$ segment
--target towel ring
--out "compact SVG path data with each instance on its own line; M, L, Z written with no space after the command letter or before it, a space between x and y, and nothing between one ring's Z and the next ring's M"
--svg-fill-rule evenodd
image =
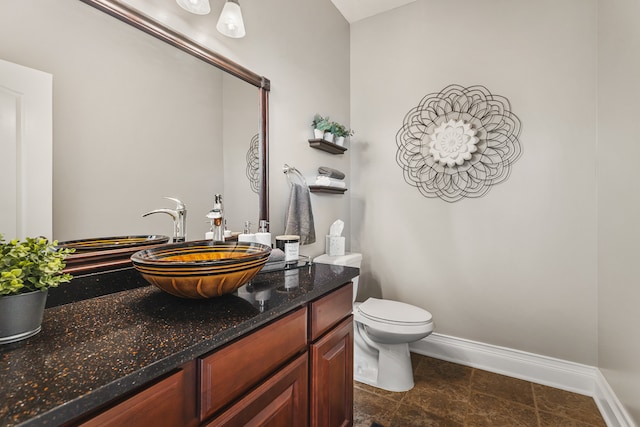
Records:
M304 177L299 170L292 166L285 164L283 166L283 172L287 177L290 183L290 184L294 184L294 179L298 180L300 184L307 188L308 188L307 182Z

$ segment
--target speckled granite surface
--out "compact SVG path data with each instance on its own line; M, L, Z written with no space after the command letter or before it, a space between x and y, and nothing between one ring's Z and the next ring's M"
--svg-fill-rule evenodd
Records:
M0 347L0 426L53 426L62 424L174 369L189 361L249 332L281 315L325 294L349 281L358 274L358 269L318 264L298 269L259 274L251 283L239 289L236 294L208 300L185 300L166 294L150 285L49 308L45 312L42 330L39 334L25 341Z

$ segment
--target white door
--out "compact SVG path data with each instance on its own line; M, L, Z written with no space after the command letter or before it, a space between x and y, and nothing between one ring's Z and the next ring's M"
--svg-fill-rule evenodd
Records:
M0 233L7 239L42 236L52 239L52 75L5 61L0 60Z

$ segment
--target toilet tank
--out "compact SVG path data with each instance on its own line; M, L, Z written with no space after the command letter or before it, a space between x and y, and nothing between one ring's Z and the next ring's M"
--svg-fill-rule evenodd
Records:
M345 255L337 256L331 256L324 254L317 257L313 259L313 262L338 266L345 266L359 268L361 267L362 255L361 253L346 253ZM355 301L357 294L358 288L359 276L353 278L353 301Z

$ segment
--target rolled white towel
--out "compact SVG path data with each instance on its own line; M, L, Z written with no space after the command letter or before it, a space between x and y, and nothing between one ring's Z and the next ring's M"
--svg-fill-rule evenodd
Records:
M317 176L314 183L316 185L332 187L339 188L346 188L346 184L345 181L328 177L329 176Z

